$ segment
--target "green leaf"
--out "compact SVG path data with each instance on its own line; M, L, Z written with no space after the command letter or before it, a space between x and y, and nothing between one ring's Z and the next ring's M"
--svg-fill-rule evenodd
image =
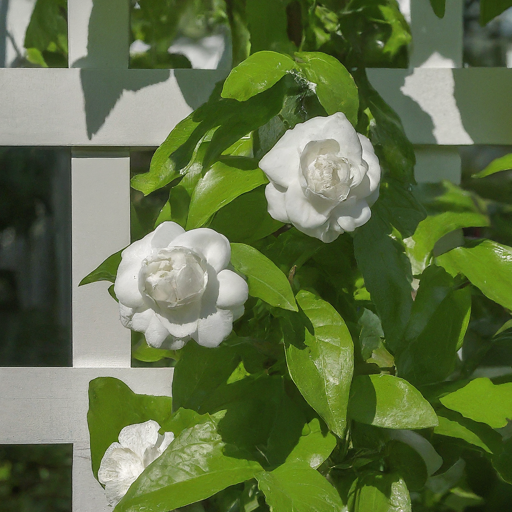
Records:
M359 339L362 359L366 362L376 364L380 367L391 369L394 365L394 358L386 349L382 341L384 337L384 333L382 327L379 317L369 310L364 308L362 316L358 319L358 324L361 328Z
M389 443L388 449L389 454L388 459L391 471L401 476L405 482L408 489L412 491L421 491L427 481L428 475L426 463L422 457L414 448L407 444L398 440L394 440Z
M420 392L405 380L389 375L362 375L354 378L350 395L349 410L349 416L359 422L385 428L400 429L416 429L432 427L438 424L437 416L431 406L423 397Z
M202 114L205 114L209 106L208 104L200 108L178 123L165 140L155 152L151 160L150 169L147 173L135 175L131 180L131 187L147 195L156 190L163 187L180 176L180 170L185 168L192 158L194 151L198 149L206 132L202 133L199 137L191 137L198 128L201 122Z
M357 485L354 512L411 512L411 502L408 490L404 480L395 474L369 474L361 479Z
M459 272L463 274L490 299L508 309L512 311L512 248L490 240L480 240L468 243L463 247L458 247L438 257L436 261L452 274Z
M416 298L413 305L410 319L396 358L398 376L406 379L415 385L424 385L442 381L448 377L454 369L457 357L456 353L462 344L468 325L471 311L471 287L460 288L462 279L455 280L441 267L431 266L426 269L422 275Z
M494 457L493 461L493 465L502 479L507 483L512 484L512 437L503 442L502 450L498 455Z
M344 66L335 58L322 52L299 52L295 54L298 64L298 66L308 81L316 84L316 93L321 104L325 109L328 115L340 112L344 113L353 126L357 125L359 102L358 90L353 78Z
M480 24L483 25L487 24L490 21L512 6L512 0L480 0Z
M275 232L283 226L281 222L274 220L267 212L268 205L265 195L265 186L260 186L254 190L238 197L218 211L209 227L220 233L225 235L230 241L249 244L261 239Z
M481 171L477 173L472 176L474 178L481 178L489 176L502 171L511 170L512 168L512 153L501 157L494 160L486 167Z
M245 101L254 96L272 87L285 75L295 68L295 63L291 57L283 54L270 51L260 51L250 56L244 61L232 70L225 82L222 91L222 97L233 99L240 101ZM273 0L273 4L277 3Z
M224 414L220 413L202 423L182 431L160 457L147 467L138 479L132 484L127 493L115 508L115 512L130 512L136 510L150 510L154 512L166 512L207 498L227 487L252 478L263 469L257 462L237 457L238 449L236 445L224 441L218 430Z
M254 189L263 184L269 183L265 175L251 158L234 157L230 160L219 161L198 181L191 198L186 229L189 230L204 226L213 214L239 196ZM235 222L241 222L238 218Z
M287 7L291 0L245 0L246 9L247 23L250 34L251 46L251 54L263 50L273 50L283 54L290 53L297 48L289 39L288 34L288 18Z
M356 230L354 237L354 248L356 260L363 275L366 287L369 292L379 314L386 337L386 344L391 350L395 349L403 334L408 321L412 305L411 286L412 276L408 259L401 244L390 236L391 227L381 218L378 209L374 208L370 221Z
M174 371L172 388L173 402L173 410L176 411L181 408L203 411L201 407L207 398L221 385L227 381L240 362L241 356L229 346L223 344L215 348L205 348L191 341L180 352L180 358L175 367Z
M494 385L490 379L486 378L476 378L463 387L451 393L447 394L439 399L444 406L461 414L465 417L478 422L484 423L493 428L501 428L507 425L508 420L512 418L512 383Z
M281 82L274 87L257 95L242 103L235 100L220 98L218 85L209 100L177 125L155 153L148 173L135 175L131 183L132 187L141 191L146 195L166 185L188 171L187 166L195 171L209 168L225 151L242 138L266 123L281 111L285 95L285 85ZM209 142L204 155L199 153L203 142Z
M103 280L108 281L114 283L117 275L117 270L121 261L121 254L124 249L123 249L110 256L103 262L93 271L85 277L80 281L79 286Z
M160 349L155 348L148 345L143 335L141 333L141 339L132 349L132 358L136 359L143 362L156 362L166 358L176 359L177 357L175 352L170 350Z
M272 306L294 311L298 311L290 284L286 277L276 265L257 250L250 246L238 243L231 243L231 262L236 270L247 277L249 288L249 295L259 298Z
M67 56L68 49L67 40L67 21L66 16L67 4L67 0L37 0L32 13L30 21L25 34L24 47L28 49L34 49L38 51L44 63L44 56L47 50L51 53L58 53L66 58L62 63L62 67L66 67Z
M436 243L444 236L453 231L459 229L473 227L485 227L490 225L490 221L487 216L479 213L448 211L434 216L429 216L419 224L413 236L406 241L407 248L407 252L410 258L414 274L419 274L427 267Z
M501 443L501 436L495 431L488 426L465 418L461 414L445 409L441 409L437 411L439 426L434 427L434 434L438 435L462 440L472 445L482 449L489 454L493 454L499 452Z
M104 453L111 444L118 441L118 435L125 426L144 422L151 419L156 421L161 425L171 413L171 397L162 396L137 395L128 386L118 379L107 377L100 377L91 381L89 385L89 410L87 416L90 436L92 468L96 477Z
M284 464L273 471L261 473L256 475L260 488L265 495L266 501L271 510L282 512L330 512L342 510L343 505L337 492L331 484L319 473L307 464Z
M301 436L291 452L287 455L286 463L303 462L308 463L312 468L316 469L328 458L336 446L337 440L335 436L328 431L323 422L317 418L314 418L304 426Z
M443 18L445 14L446 4L446 0L430 0L431 5L436 16L440 18Z
M311 324L312 329L304 328L304 344L300 345L287 335L286 358L291 377L310 406L324 419L330 430L342 439L346 428L346 417L354 360L352 339L344 321L331 305L307 291L301 291L296 296L297 302Z

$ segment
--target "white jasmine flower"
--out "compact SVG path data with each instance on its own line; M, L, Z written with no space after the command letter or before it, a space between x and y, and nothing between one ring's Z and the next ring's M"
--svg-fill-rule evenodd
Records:
M160 426L156 421L150 420L144 423L130 425L122 429L119 435L119 442L113 443L106 451L102 459L98 473L98 481L104 485L107 499L111 506L115 506L126 493L131 485L138 477L144 469L161 455L173 440L175 435L171 432L167 432L163 435L158 434Z
M244 279L234 272L226 268L230 261L231 251L228 239L213 230L205 228L195 229L187 232L174 222L164 222L154 231L124 250L114 286L114 290L119 302L121 321L125 327L144 333L148 344L157 348L163 347L174 350L182 348L188 340L193 339L201 345L208 347L216 347L231 333L233 321L243 315L243 305L248 297L248 286Z
M316 117L287 131L272 149L262 159L259 164L271 183L265 188L269 214L275 219L285 223L291 223L302 232L330 243L345 231L351 231L367 222L371 217L370 206L378 199L380 176L380 166L372 145L368 138L356 132L344 114L336 113L328 117Z

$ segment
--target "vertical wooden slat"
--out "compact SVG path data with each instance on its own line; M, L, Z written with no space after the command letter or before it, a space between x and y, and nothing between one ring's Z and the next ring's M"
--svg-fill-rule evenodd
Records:
M109 150L100 152L75 148L72 157L72 213L73 327L73 367L129 367L131 359L130 333L122 327L118 319L117 305L106 293L106 287L99 283L78 289L76 283L106 257L130 243L129 173L130 163L128 151ZM70 66L84 68L127 69L129 61L129 0L68 0L69 52ZM74 445L73 460L73 512L101 512L109 509L100 486L95 480L91 471L88 441L78 440ZM84 102L87 117L87 109L94 109L94 103L89 100ZM78 393L86 392L81 388ZM82 82L85 91L84 76Z

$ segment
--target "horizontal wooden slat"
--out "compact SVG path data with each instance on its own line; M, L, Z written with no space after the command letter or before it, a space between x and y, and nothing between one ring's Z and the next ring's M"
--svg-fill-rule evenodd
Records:
M49 146L93 146L150 147L159 145L176 124L207 98L214 85L226 72L207 70L174 70L22 69L0 69L0 76L0 141L0 145ZM464 145L469 144L512 144L512 103L508 100L512 86L512 69L497 68L436 69L419 68L414 70L386 69L373 69L368 71L371 82L402 118L407 134L414 144Z
M216 82L225 76L226 71L204 70L121 70L77 69L0 69L0 145L9 146L159 146L172 128L195 108L207 100Z
M65 368L14 368L0 368L0 388L2 392L0 396L0 444L87 443L89 438L87 423L88 397L88 389L89 381L99 376L109 376L118 378L127 384L135 393L162 395L171 395L173 368L152 368L148 369L136 368L121 369Z

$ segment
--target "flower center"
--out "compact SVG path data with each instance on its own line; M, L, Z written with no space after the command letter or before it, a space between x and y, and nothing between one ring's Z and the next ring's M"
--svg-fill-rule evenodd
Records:
M345 200L350 191L350 186L352 181L350 164L345 158L332 154L320 154L314 161L310 163L304 171L304 175L308 189L315 193L331 199Z
M154 301L163 309L175 308L192 303L200 299L205 291L208 280L208 273L206 263L203 258L193 251L182 247L176 247L168 249L160 249L151 255L143 261L139 275L139 286L141 293Z

